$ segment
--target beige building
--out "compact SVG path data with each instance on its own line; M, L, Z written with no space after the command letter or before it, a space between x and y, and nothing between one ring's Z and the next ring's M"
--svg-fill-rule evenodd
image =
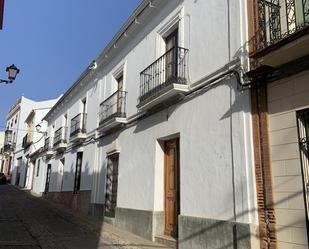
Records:
M285 248L289 244L304 245L297 248L307 248L307 234L306 223L308 212L308 198L305 204L304 199L304 190L307 198L308 197L308 189L304 189L304 184L308 185L308 144L302 144L308 135L309 121L309 70L295 75L269 84L267 89L268 93L269 128L273 182L274 195L277 229L277 233L279 244L279 248Z
M256 177L261 248L307 249L309 233L308 226L309 188L309 65L309 2L301 0L262 1L249 1L249 21L251 69L247 76L252 80L252 111Z

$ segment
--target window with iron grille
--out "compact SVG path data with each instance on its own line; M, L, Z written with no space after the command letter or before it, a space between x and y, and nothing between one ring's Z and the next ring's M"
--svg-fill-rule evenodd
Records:
M105 216L110 217L115 217L115 211L117 204L117 199L118 179L118 170L119 158L119 154L114 154L112 155L107 157L107 168L105 198Z
M39 176L40 166L40 159L38 159L37 165L37 169L36 176L38 177Z
M80 190L81 176L82 162L83 156L83 152L77 152L76 163L75 179L74 182L74 188L73 192L76 193Z
M297 120L298 126L299 142L300 154L302 167L302 171L304 188L304 195L306 212L307 220L307 228L309 228L309 224L308 220L309 214L309 107L308 109L302 110L297 112Z

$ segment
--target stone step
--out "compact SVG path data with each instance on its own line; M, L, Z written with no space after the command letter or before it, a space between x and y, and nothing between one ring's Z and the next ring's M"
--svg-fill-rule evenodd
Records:
M157 235L159 236L155 236L155 242L159 243L163 245L165 245L172 249L177 249L177 239L174 238L170 236L164 235Z

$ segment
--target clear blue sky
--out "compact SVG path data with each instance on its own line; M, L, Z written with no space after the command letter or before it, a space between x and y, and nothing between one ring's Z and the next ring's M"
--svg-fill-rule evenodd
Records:
M3 29L0 33L0 78L7 79L5 68L13 63L22 70L13 84L0 84L0 130L3 130L8 109L22 95L31 99L40 100L54 98L65 92L74 82L93 59L95 59L142 0L25 0L6 0L5 4L4 23Z

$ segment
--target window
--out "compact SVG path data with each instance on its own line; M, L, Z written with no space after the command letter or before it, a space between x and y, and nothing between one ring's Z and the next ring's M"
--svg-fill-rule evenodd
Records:
M40 159L38 159L37 166L36 177L40 176L39 175L40 167Z
M174 31L169 35L165 38L166 50L166 81L172 81L177 78L177 70L178 62L177 64L178 54L177 56L178 50L178 29L177 29Z
M67 127L68 127L68 121L67 114L65 114L64 117L64 126Z
M82 100L82 113L86 113L86 98Z
M12 130L6 130L5 133L5 144L7 145L12 143L13 142L12 139Z
M106 181L105 202L105 214L103 215L110 217L115 217L115 211L117 204L117 199L118 179L118 170L119 158L119 154L114 154L107 157L107 168Z
M309 1L297 0L295 0L295 8L296 24L299 26L303 25L303 24L308 22L309 20L309 16L308 12L309 8Z
M73 193L75 193L75 194L80 190L81 176L82 162L83 156L83 152L77 152L76 161L76 169L75 173L74 188Z
M307 217L309 217L309 187L308 189L309 183L309 108L298 112L297 113L298 132L299 136L299 145L301 161L302 168L303 182L305 201L305 206L307 214ZM309 229L309 223L307 219L307 226Z
M4 164L4 160L2 160L1 169L0 173L1 171L3 174Z
M117 113L121 113L122 111L122 100L123 84L123 74L122 72L120 76L118 76L117 81L117 89L118 87L117 96Z

